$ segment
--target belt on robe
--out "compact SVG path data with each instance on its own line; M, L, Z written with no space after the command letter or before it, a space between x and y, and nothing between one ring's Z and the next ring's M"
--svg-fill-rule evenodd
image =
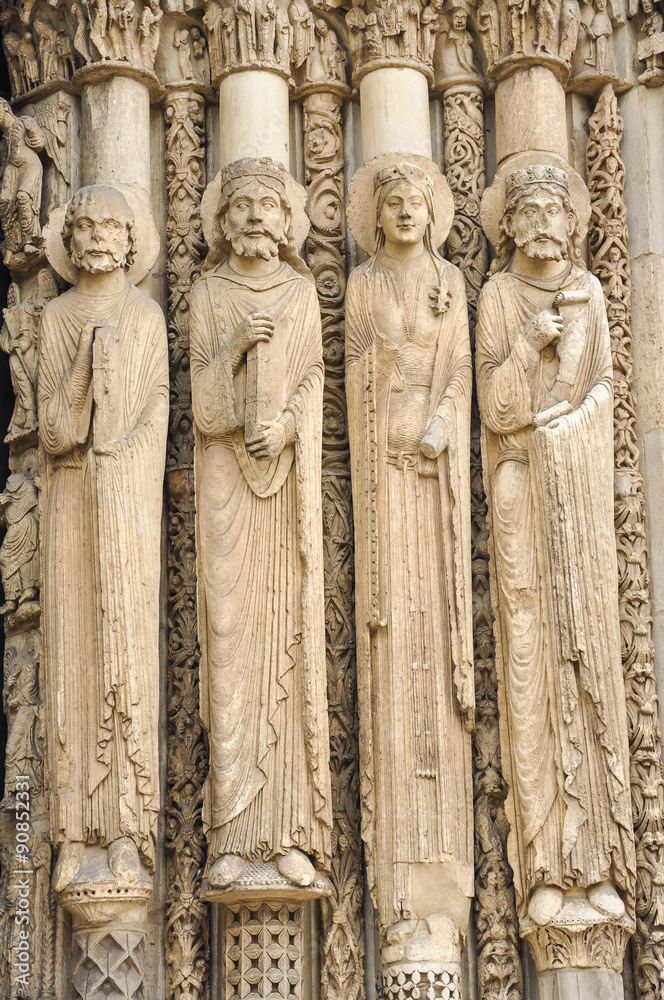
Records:
M414 451L402 450L398 452L392 449L388 449L386 453L386 460L387 464L394 465L401 471L414 471L424 478L432 478L437 476L438 472L437 461L426 458L420 451Z

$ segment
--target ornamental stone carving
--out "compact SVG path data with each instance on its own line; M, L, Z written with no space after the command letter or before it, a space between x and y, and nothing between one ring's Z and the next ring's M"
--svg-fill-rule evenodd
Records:
M196 431L198 590L199 635L201 643L202 715L209 734L210 762L203 817L208 840L207 898L230 900L266 891L295 899L328 892L331 817L326 688L321 497L320 493L323 371L320 317L314 284L298 252L308 228L301 190L278 163L267 158L239 160L225 167L207 191L204 207L211 250L207 273L193 289L190 320L192 399Z
M389 996L400 982L444 984L459 976L460 945L467 926L473 874L473 857L470 729L474 711L471 610L469 468L471 366L465 291L461 273L437 253L453 218L452 196L444 179L431 162L417 156L404 163L386 155L361 168L352 182L349 222L357 243L372 256L350 274L346 300L346 372L356 548L356 612L363 823L369 886L378 914L383 972Z
M29 116L15 117L7 101L0 100L0 128L5 138L2 156L2 180L0 184L0 222L4 236L4 241L1 248L5 264L15 269L25 265L27 259L37 256L42 247L41 230L39 215L41 202L43 168L38 153L45 145L44 135L37 121Z
M485 438L485 476L490 509L500 707L502 759L509 790L506 807L511 830L507 848L514 873L521 934L528 937L539 971L599 966L616 974L606 982L611 996L623 995L620 975L624 942L633 929L635 865L631 812L624 683L621 668L616 554L613 524L612 370L608 327L601 286L580 262L579 247L589 213L589 199L582 181L558 157L524 153L503 165L483 200L483 224L498 253L492 275L480 295L477 332L477 386ZM591 944L608 937L619 942L614 948ZM556 938L569 940L565 958Z
M67 207L60 238L55 219L49 235L49 258L58 271L76 278L75 286L45 306L40 322L38 395L40 440L47 458L43 529L45 538L43 591L52 839L61 848L53 882L62 902L73 911L76 926L86 924L108 906L107 919L143 902L151 890L160 802L158 736L159 653L158 649L161 507L168 405L167 346L164 319L158 305L137 290L128 278L140 279L149 268L149 214L137 197L108 185L80 188ZM84 953L94 945L79 940ZM101 890L106 902L94 901Z

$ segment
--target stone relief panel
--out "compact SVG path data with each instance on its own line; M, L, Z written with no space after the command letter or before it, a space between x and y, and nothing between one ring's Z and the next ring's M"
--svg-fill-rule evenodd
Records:
M322 525L320 485L323 373L320 315L313 280L298 252L310 225L303 210L303 191L277 162L266 158L240 160L227 166L207 190L204 211L211 249L205 274L192 292L190 325L192 394L197 453L196 466L199 637L201 642L202 713L210 744L210 770L205 790L204 819L208 848L205 897L223 901L267 891L297 899L328 893L332 826L326 689Z
M369 888L377 910L385 989L399 982L446 976L451 983L460 973L460 943L467 927L473 868L470 731L474 714L470 593L469 452L471 369L465 290L460 272L437 254L452 222L453 202L446 181L430 161L418 156L402 163L388 156L371 161L357 172L352 182L349 221L356 243L372 256L350 274L346 303L346 373L354 505L362 814Z
M209 42L212 78L217 82L230 72L250 68L264 68L301 84L324 80L345 82L345 69L346 57L335 30L304 0L236 0L229 4L223 4L217 0L207 0L204 17Z
M539 971L572 966L602 966L619 974L624 944L633 925L636 868L630 804L627 729L617 607L617 571L613 525L612 372L608 328L600 284L579 262L578 250L589 213L589 197L581 179L556 157L533 153L506 160L483 199L483 224L497 252L493 273L480 295L477 334L477 386L485 437L485 479L490 506L503 767L508 781L509 858L513 869L521 934L528 938ZM622 995L622 983L618 974L610 987L612 996ZM568 953L561 955L559 937L569 938Z

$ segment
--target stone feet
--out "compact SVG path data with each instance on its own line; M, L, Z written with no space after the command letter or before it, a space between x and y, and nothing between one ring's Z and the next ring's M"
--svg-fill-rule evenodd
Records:
M211 889L224 889L230 886L240 878L245 868L245 862L239 855L229 854L225 854L215 860L208 873L208 883Z
M309 858L301 851L295 848L291 848L286 854L278 858L276 862L276 866L279 873L293 885L302 887L312 885L316 876L316 872Z
M564 898L564 892L556 886L541 885L536 887L532 894L528 908L528 916L539 926L544 926L552 922L562 909Z
M618 891L610 881L606 880L588 887L586 891L581 888L574 888L564 891L557 886L545 885L537 886L531 896L528 908L528 916L536 925L543 927L556 921L571 904L578 909L585 904L587 909L588 905L599 914L614 920L620 920L625 914L625 905Z

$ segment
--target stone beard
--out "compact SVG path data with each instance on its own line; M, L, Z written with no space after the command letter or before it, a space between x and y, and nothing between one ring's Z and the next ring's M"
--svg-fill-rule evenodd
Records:
M472 655L463 638L470 637L469 433L472 374L465 292L462 274L433 250L433 192L425 172L410 163L381 170L375 179L379 251L350 275L346 300L346 372L356 548L356 597L363 817L369 884L379 917L384 967L416 956L421 970L430 962L443 961L459 966L459 936L465 934L473 885L473 840L470 736L465 717L473 718Z
M136 290L122 272L133 256L133 213L118 190L101 186L80 189L68 207L63 238L79 270L79 283L45 306L40 323L38 395L40 439L48 459L44 523L44 576L43 593L52 807L51 818L54 841L106 845L122 837L130 837L149 868L153 865L160 803L158 737L160 544L163 481L168 411L168 361L165 323L159 305Z
M209 734L210 770L205 792L204 819L208 843L208 878L211 888L222 889L240 875L245 860L273 862L289 878L284 859L294 857L305 885L314 878L313 859L320 872L329 869L331 820L322 562L321 468L323 368L320 317L315 286L281 258L289 256L290 212L280 171L274 162L245 160L222 170L222 201L217 212L224 249L231 256L194 286L190 320L192 395L196 435L196 474L199 581L198 605L201 648L202 715Z
M485 446L485 477L490 505L493 568L496 582L497 648L503 769L508 782L509 859L513 869L520 916L543 924L556 917L568 890L584 889L589 903L612 918L633 910L635 860L630 798L626 708L620 646L616 551L613 518L614 493L612 367L608 325L600 283L573 261L576 223L564 171L540 166L510 176L498 261L505 269L490 279L480 295L477 333L477 386Z

